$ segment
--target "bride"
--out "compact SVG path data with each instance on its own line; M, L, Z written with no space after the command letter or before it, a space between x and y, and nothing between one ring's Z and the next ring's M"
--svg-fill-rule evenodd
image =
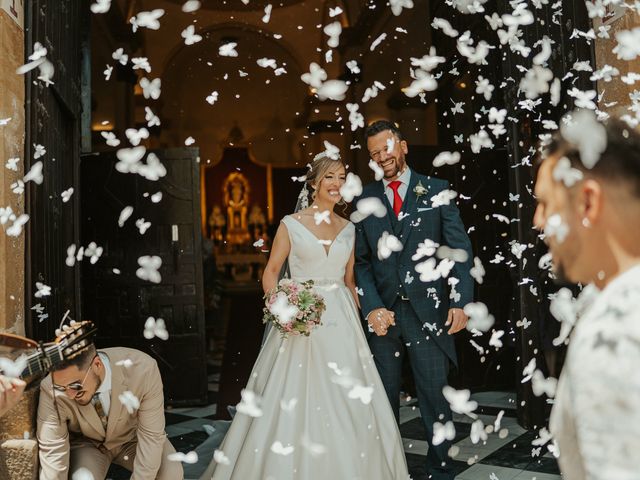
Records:
M289 336L285 338L272 327L255 364L241 402L250 402L249 408L239 408L222 444L201 479L268 480L300 479L305 480L374 480L405 479L409 477L400 433L362 329L357 309L358 301L353 270L355 226L334 212L335 204L343 203L339 191L345 180L345 165L320 153L314 160L305 184L312 189L312 205L282 219L275 237L267 266L263 275L263 288L266 293L277 285L279 272L287 259L292 280L300 282L313 279L315 291L324 297L326 307L321 324L307 336ZM262 402L253 404L254 396Z

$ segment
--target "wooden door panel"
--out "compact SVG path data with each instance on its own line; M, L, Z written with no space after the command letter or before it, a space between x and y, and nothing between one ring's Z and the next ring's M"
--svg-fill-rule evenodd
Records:
M574 34L574 29L587 32L592 26L584 1L568 0L562 3L562 13L558 14L552 1L535 10L536 19L545 19L522 27L522 38L527 46L532 46L546 36L553 41L548 67L562 84L560 102L553 106L547 93L538 98L543 102L532 112L518 107L518 103L524 96L519 86L521 79L526 75L520 67L531 68L532 56L526 59L510 49L505 49L502 64L502 74L505 79L512 79L502 91L508 118L514 118L518 121L508 126L509 140L506 145L509 154L510 170L509 189L511 193L520 197L520 203L510 202L510 217L518 220L511 223L511 237L522 245L539 245L538 233L531 227L536 206L535 199L530 193L533 182L533 170L524 166L532 157L531 149L536 147L540 134L548 133L540 119L550 119L561 125L561 116L574 109L574 99L565 92L574 86L584 91L596 88L588 71L577 72L573 67L575 61L589 61L595 70L593 44ZM525 278L540 279L540 272L538 266L539 248L529 248L524 251L513 271L515 297L513 317L519 319L525 318L532 323L528 328L516 328L518 371L522 371L534 358L538 367L545 364L542 348L541 325L545 324L540 306L540 296L532 292L528 283L520 280ZM524 428L531 428L545 424L548 412L548 405L544 396L537 396L533 393L531 383L517 381L518 421ZM508 0L497 0L499 13L510 13L514 9ZM543 287L536 285L541 292Z
M148 352L157 359L163 378L167 402L175 405L205 403L207 394L200 225L200 204L198 150L189 148L154 151L167 170L167 175L154 183L134 174L123 174L115 170L116 159L113 153L85 156L81 166L82 206L82 244L95 241L105 250L97 265L84 264L82 272L82 293L85 317L93 320L99 328L97 342L99 346L129 346ZM162 259L161 282L156 284L137 278L136 271L139 267L137 260L144 255L156 255ZM143 337L144 323L149 316L164 319L170 338L166 341L155 338L148 340ZM125 206L133 206L133 214L122 227L118 227L118 217ZM143 235L134 223L141 218L152 224ZM151 202L151 195L162 191L162 200L158 203ZM177 225L178 239L174 242L172 236L172 225Z
M43 161L43 183L39 186L30 181L25 190L25 211L31 217L26 226L25 325L28 337L40 340L51 340L64 313L69 310L73 319L80 315L80 298L78 285L79 271L78 266L68 267L65 263L67 246L78 243L77 209L79 204L74 194L68 202L62 202L61 193L72 187L77 191L80 137L79 124L81 109L80 89L81 79L81 45L84 33L83 26L88 21L89 7L83 0L33 0L25 3L25 57L32 55L34 42L40 42L47 50L47 57L54 65L55 73L49 86L38 80L38 69L25 74L26 105L25 110L26 141L24 163L26 172L38 161ZM35 299L36 281L51 286L51 295ZM44 145L47 154L37 159L33 158L35 144ZM31 308L39 304L47 318L42 318Z

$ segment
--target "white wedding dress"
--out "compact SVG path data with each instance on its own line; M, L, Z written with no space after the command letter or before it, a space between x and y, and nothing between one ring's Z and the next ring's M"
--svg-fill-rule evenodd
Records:
M324 297L327 308L322 318L322 325L313 330L309 337L293 336L283 339L278 331L272 328L258 357L246 388L261 398L262 416L256 417L237 412L218 453L200 479L233 480L404 480L409 478L402 442L398 428L364 334L354 300L344 283L345 268L354 245L356 228L349 222L327 249L304 225L290 215L282 219L288 230L291 248L288 260L292 279L296 281L314 280L316 291Z

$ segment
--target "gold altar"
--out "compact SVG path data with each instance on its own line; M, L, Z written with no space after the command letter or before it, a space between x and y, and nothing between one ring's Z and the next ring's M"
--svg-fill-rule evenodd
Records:
M270 246L269 226L272 221L271 215L273 202L271 180L271 165L259 165L252 158L248 147L235 145L224 148L222 158L216 164L203 166L201 183L202 199L203 236L213 243L212 253L218 270L224 272L224 277L239 282L252 282L260 279L266 260L266 253Z
M224 272L227 279L246 282L259 280L280 218L292 211L296 203L298 188L291 188L291 177L302 175L305 166L288 165L259 162L253 155L251 142L245 140L239 127L235 126L220 145L221 157L216 161L207 160L201 163L201 208L203 237L212 244L211 250L218 268Z
M245 244L252 239L248 227L248 208L250 196L250 187L248 179L241 172L233 172L226 177L223 186L224 203L227 213L226 218L227 228L226 241L227 245L241 245ZM260 208L256 204L255 207Z

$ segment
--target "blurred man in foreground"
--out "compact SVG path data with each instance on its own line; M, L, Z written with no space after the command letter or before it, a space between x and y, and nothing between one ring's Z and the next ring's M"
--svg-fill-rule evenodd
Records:
M559 448L559 463L565 480L602 480L638 478L637 453L640 449L640 287L640 135L626 125L614 120L605 125L598 123L592 113L582 111L573 114L542 155L535 187L538 204L534 220L536 227L543 231L552 256L554 272L559 281L595 285L593 302L579 315L568 320L576 323L571 334L567 358L559 382L549 425ZM566 302L569 311L577 303Z

